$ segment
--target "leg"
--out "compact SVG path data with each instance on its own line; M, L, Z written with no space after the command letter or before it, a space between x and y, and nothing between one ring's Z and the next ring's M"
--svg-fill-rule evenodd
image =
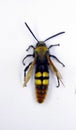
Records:
M54 58L55 59L64 67L66 66L57 58L57 57L53 55L49 55L49 56Z
M31 48L35 49L35 47L31 45L25 50L27 51Z
M22 61L22 64L25 65L24 61L26 58L32 56L33 57L35 56L30 54L25 57L24 58Z
M56 87L58 88L60 86L60 82L58 77L57 76L58 85Z
M32 62L30 63L29 64L24 70L24 77L26 77L26 72L31 64L32 64Z
M56 46L60 46L60 44L56 44L54 45L50 45L48 49L50 49L52 47Z

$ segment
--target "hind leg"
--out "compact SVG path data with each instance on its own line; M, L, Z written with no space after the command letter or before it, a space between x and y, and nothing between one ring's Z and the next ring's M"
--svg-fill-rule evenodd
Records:
M60 82L58 77L57 76L58 85L56 87L58 88L60 86Z

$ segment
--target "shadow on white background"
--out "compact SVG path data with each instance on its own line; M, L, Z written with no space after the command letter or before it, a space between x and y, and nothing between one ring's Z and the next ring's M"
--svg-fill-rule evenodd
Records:
M43 130L76 130L76 8L76 4L75 0L56 0L37 0L39 1L31 0L6 0L8 1L2 0L0 3L0 130ZM51 44L56 44L60 43L61 47L51 48L50 53L55 55L66 65L65 69L54 60L52 60L62 74L65 87L61 84L60 88L56 88L57 83L55 78L50 71L49 87L47 97L43 104L38 104L36 101L35 95L34 74L31 78L28 84L26 89L22 87L22 80L23 70L22 61L23 57L27 54L32 53L32 50L26 54L26 50L30 44L31 45L35 46L36 42L26 27L24 23L26 21L36 36L39 40L43 40L47 38L52 35L62 31L66 32L65 34L57 37L46 42L47 46ZM33 60L29 58L28 61Z

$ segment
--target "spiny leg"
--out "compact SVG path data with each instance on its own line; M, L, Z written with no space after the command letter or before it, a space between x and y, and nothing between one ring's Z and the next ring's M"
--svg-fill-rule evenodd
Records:
M48 49L49 49L55 46L60 46L60 44L56 44L54 45L50 45Z
M22 63L24 65L25 65L24 61L26 58L32 56L33 57L35 56L30 54L28 55L27 56L23 58Z
M58 85L56 87L58 88L60 86L60 82L58 77L57 76Z
M54 58L55 59L64 67L66 66L57 58L57 57L53 55L49 55L49 56Z
M35 47L31 45L25 50L27 51L31 48L35 49Z

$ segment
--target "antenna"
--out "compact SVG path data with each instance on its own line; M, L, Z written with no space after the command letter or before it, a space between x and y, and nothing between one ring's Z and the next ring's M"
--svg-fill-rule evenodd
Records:
M39 41L38 40L30 28L25 21L25 24L28 29L33 36L36 40L38 43Z
M50 37L43 41L46 42L48 40L53 38L66 32L60 32Z

